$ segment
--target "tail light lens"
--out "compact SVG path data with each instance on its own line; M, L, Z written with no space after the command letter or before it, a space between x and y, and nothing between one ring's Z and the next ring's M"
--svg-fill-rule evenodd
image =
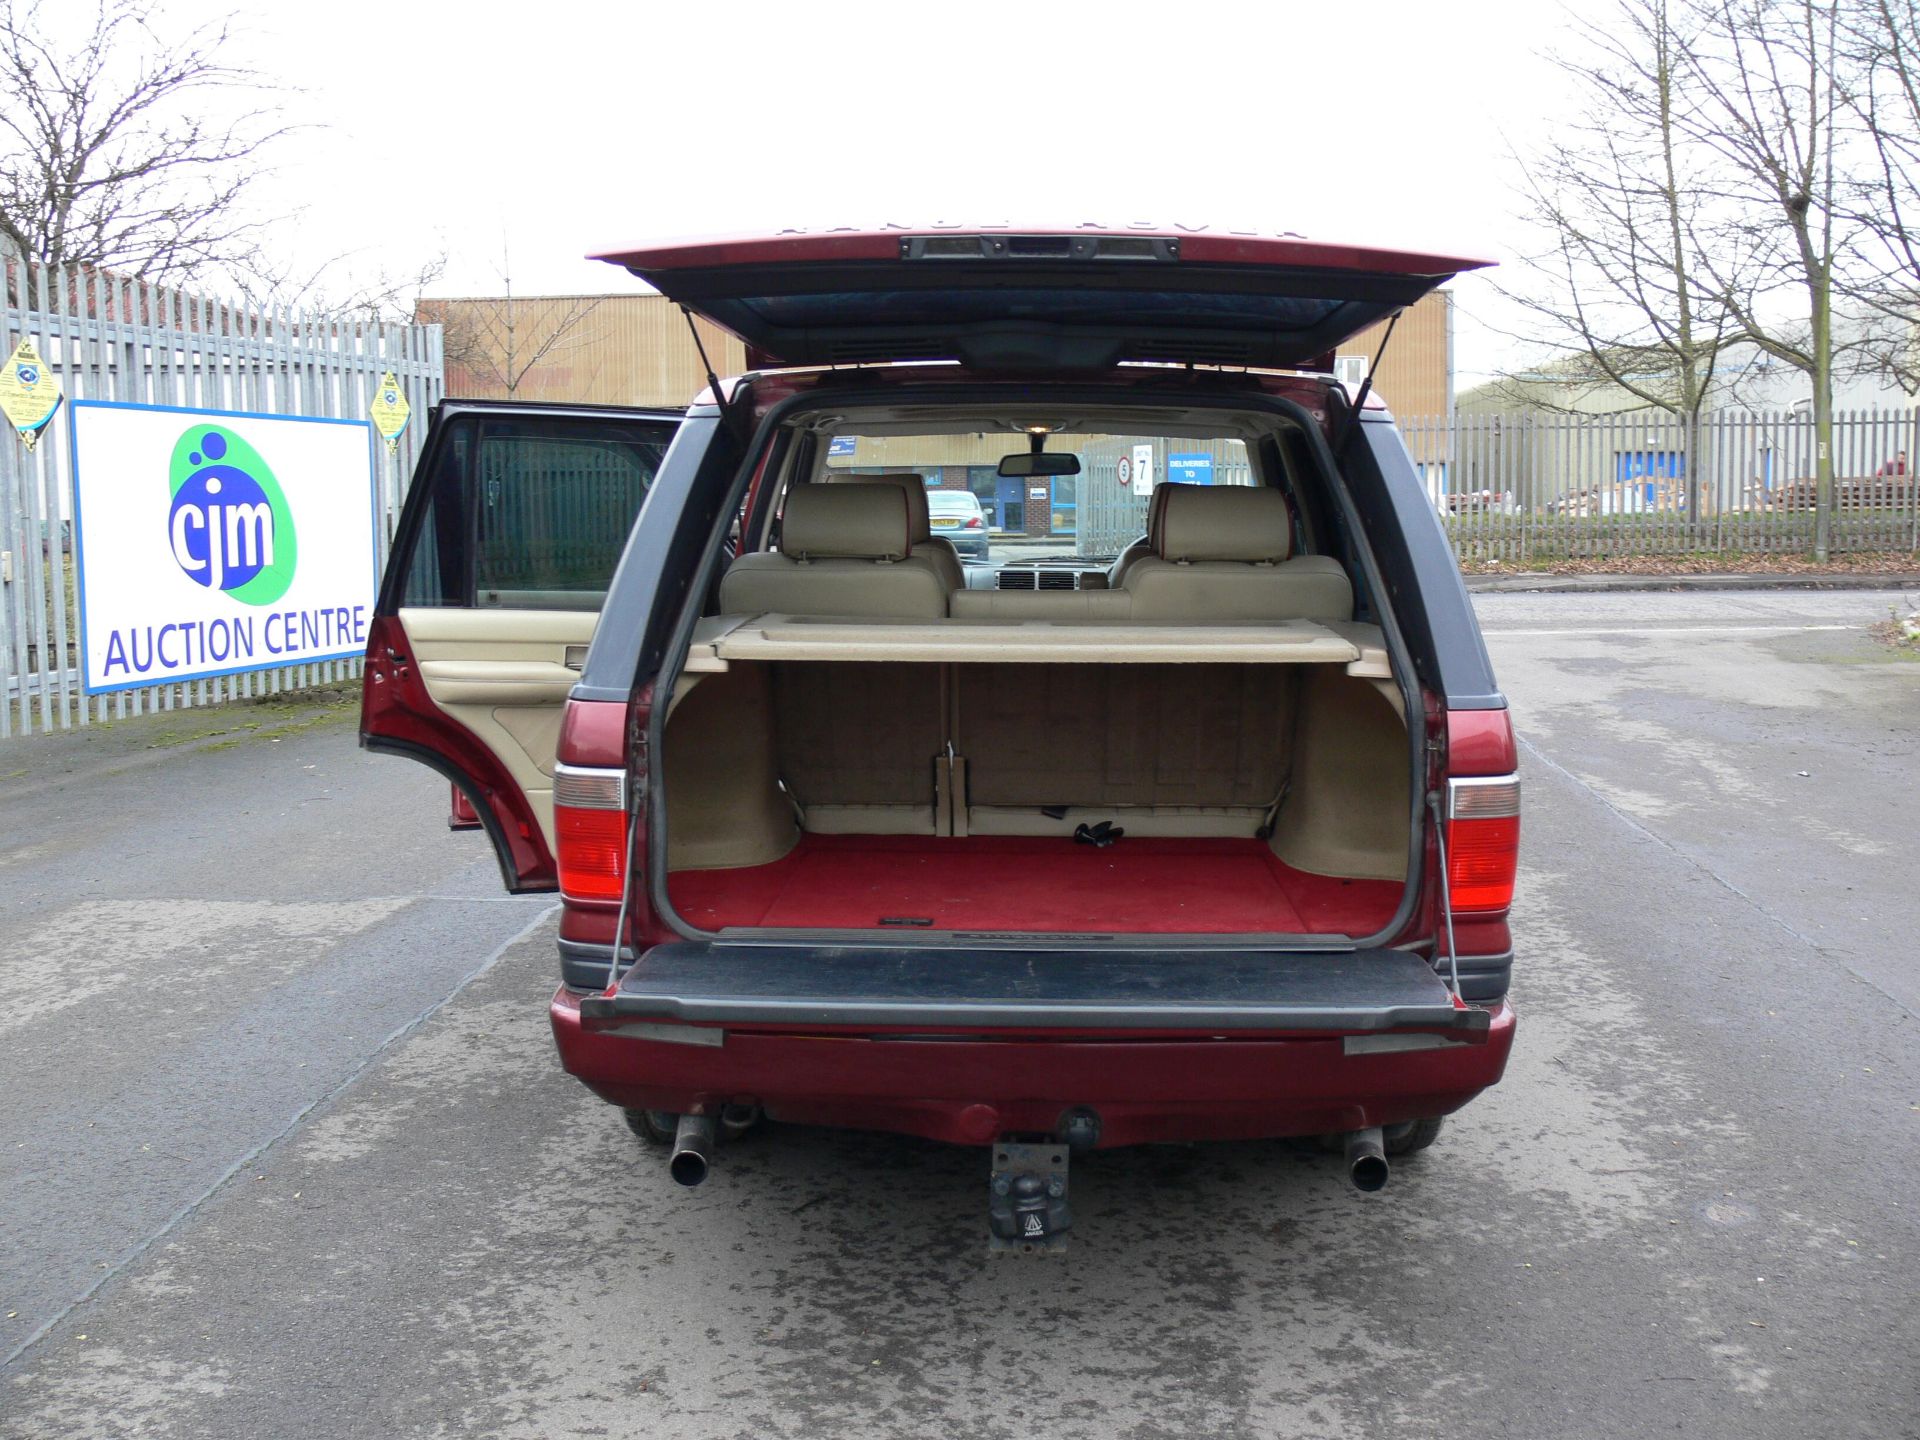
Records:
M984 524L982 516L973 516L966 521L964 529L982 529Z
M1504 912L1510 908L1514 893L1519 844L1520 786L1518 775L1450 779L1447 837L1449 898L1455 914Z
M556 765L553 791L559 886L563 897L574 900L618 902L622 895L627 844L628 816L625 773L621 770L577 767Z

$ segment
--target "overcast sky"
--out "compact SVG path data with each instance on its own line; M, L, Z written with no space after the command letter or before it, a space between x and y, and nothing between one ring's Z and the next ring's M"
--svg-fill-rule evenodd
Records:
M241 57L304 91L286 100L291 117L317 126L283 145L255 197L267 210L302 212L284 238L313 261L351 251L359 268L409 269L423 254L447 253L443 294L498 293L505 248L519 292L616 291L636 282L583 255L650 237L854 222L1031 218L1248 224L1329 238L1392 242L1505 257L1517 241L1505 151L1550 123L1564 89L1539 52L1571 41L1558 3L1207 3L917 3L525 4L382 6L244 5L250 30ZM1458 358L1462 389L1515 354L1485 326L1496 314L1486 282L1461 282ZM224 12L218 0L172 0L181 20Z

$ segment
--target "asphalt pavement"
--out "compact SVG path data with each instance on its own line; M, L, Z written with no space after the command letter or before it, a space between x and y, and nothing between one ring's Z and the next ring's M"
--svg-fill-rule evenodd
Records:
M1351 1191L1334 1161L1276 1143L1104 1152L1075 1162L1076 1249L1059 1262L987 1258L982 1154L890 1137L774 1127L722 1150L707 1185L682 1192L609 1110L557 1071L543 1010L556 975L548 903L503 898L482 837L443 829L444 785L419 766L360 754L341 706L315 706L256 722L169 716L0 748L0 1436L1240 1436L1920 1436L1920 1076L1916 779L1920 774L1920 666L1869 637L1893 592L1483 595L1476 601L1523 736L1525 858L1515 919L1520 1037L1508 1075L1376 1196Z

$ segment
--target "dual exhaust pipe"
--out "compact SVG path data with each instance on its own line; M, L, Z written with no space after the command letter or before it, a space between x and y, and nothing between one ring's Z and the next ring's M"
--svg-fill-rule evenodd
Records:
M679 1118L669 1161L669 1173L678 1184L690 1188L702 1184L710 1173L712 1152L716 1139L716 1120L710 1115L682 1114ZM1377 1193L1385 1188L1390 1177L1390 1166L1385 1152L1383 1131L1377 1126L1345 1133L1344 1149L1350 1183L1363 1193ZM723 1108L719 1128L732 1137L750 1128L757 1116L751 1106L730 1106Z

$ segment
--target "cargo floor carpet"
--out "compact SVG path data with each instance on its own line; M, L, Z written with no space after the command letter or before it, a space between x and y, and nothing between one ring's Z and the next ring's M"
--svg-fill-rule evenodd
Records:
M1262 841L1254 838L1126 838L1105 849L1055 838L805 835L788 855L770 864L732 869L676 871L668 890L683 918L703 928L743 927L934 929L975 931L1138 933L1374 933L1390 918L1400 898L1400 883L1309 875L1282 864Z

